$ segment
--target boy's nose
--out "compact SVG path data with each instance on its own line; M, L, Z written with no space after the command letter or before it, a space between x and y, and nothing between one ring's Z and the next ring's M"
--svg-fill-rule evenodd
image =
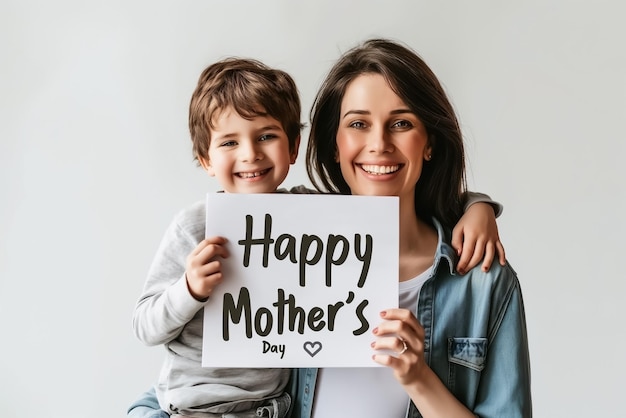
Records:
M262 153L259 146L256 145L256 143L248 143L240 147L240 157L243 162L253 162L262 159L263 154Z

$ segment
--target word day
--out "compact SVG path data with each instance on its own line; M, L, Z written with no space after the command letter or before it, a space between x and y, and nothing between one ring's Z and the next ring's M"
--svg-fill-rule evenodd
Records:
M263 354L270 353L280 353L280 359L283 359L285 352L286 347L285 344L273 344L267 341L263 340L262 343L262 352Z

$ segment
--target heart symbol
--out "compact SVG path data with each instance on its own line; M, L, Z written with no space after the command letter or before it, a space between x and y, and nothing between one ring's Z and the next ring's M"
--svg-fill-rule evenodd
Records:
M317 341L315 342L310 342L308 341L304 343L303 347L306 352L312 357L314 357L322 348L322 343Z

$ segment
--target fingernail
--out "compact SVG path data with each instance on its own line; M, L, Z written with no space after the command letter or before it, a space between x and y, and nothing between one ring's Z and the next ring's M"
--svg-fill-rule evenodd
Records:
M375 342L372 342L371 345L372 348L376 347L375 346Z
M378 332L378 327L376 327L372 330L373 334L377 334Z
M381 317L385 317L387 313L386 311L381 311L380 314Z

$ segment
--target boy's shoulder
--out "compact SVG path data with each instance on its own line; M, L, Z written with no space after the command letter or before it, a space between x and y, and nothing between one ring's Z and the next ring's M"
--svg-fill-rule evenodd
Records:
M289 189L285 188L281 188L277 190L277 193L300 194L316 194L320 193L316 190L308 187L304 185L300 185L289 188Z
M174 222L181 228L186 231L191 232L200 231L204 233L206 222L206 200L202 199L179 211L175 216Z

